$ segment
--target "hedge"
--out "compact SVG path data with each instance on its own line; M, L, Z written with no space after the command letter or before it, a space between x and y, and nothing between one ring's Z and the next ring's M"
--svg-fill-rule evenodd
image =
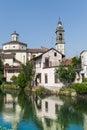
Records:
M74 83L70 86L75 89L78 94L87 94L87 83Z

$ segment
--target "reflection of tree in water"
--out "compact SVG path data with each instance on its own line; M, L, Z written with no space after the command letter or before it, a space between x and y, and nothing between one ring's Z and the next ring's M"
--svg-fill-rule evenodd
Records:
M35 114L35 110L32 96L30 96L30 97L26 95L24 91L22 90L18 96L18 102L21 107L21 108L23 111L23 115L22 119L25 120L29 120L35 123L37 127L41 130L43 130L42 124L41 121L39 121Z
M73 102L75 101L71 101L67 100L64 104L65 105L61 106L60 110L58 111L57 116L58 117L57 120L60 124L61 125L61 129L63 130L67 130L65 129L68 128L70 124L82 124L83 126L83 113L82 115L83 110L82 112L78 111L78 109L77 109L79 106L79 101L77 104L77 101ZM76 103L76 107L75 105Z
M77 100L76 104L75 102L74 105L75 109L80 113L82 113L87 114L87 98L83 98L85 99L78 97ZM77 106L77 104L78 104L78 105Z
M4 111L3 110L4 102L4 95L1 89L0 90L0 112Z

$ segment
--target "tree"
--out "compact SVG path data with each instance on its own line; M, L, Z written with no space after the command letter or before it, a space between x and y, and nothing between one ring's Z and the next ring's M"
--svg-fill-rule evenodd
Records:
M31 90L32 88L34 75L34 72L33 67L34 69L34 65L33 61L28 61L25 65L23 64L22 68L23 66L23 70L22 70L25 76L25 78L27 82L27 84L30 88Z
M58 75L59 80L64 83L66 84L69 83L73 82L73 81L75 78L75 71L73 67L74 66L69 65L68 67L60 66L59 67L56 71L56 72Z
M81 57L73 57L72 60L72 66L76 69L80 68L81 66Z
M0 84L2 84L2 80L4 72L4 68L1 58L0 61Z
M26 87L27 83L26 78L24 72L22 72L18 75L17 82L18 86L22 88L22 89Z
M11 80L14 82L12 83L17 83L17 76L13 75L11 78Z
M0 73L2 73L3 75L4 69L4 68L2 60L0 58Z

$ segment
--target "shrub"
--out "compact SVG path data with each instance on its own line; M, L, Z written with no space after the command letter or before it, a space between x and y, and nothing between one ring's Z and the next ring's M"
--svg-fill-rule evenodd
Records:
M43 95L43 94L45 90L45 88L41 87L38 89L36 89L35 94L40 96Z
M74 96L75 94L76 96L76 92L75 89L69 87L65 87L60 89L58 94L61 95L72 96L73 92L75 93Z
M83 82L87 82L87 78L85 78L84 77Z
M74 83L70 86L75 89L78 94L87 94L87 84L85 83Z

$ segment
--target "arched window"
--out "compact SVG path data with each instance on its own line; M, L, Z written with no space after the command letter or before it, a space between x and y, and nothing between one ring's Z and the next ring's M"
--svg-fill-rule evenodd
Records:
M59 36L59 40L62 40L62 34L60 32Z

